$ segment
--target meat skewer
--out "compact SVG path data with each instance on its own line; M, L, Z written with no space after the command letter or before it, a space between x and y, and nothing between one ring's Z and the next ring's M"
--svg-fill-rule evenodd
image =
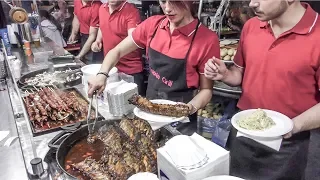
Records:
M147 99L139 95L135 94L129 99L129 103L130 103L136 106L140 109L147 112L154 114L163 115L165 116L178 117L188 116L190 112L190 110L188 106L184 104L159 104L153 103Z

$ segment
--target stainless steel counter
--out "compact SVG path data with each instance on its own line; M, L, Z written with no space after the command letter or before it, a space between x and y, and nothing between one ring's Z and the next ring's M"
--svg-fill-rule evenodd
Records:
M21 180L26 179L28 174L32 174L32 169L30 163L31 160L36 157L44 158L49 150L48 143L52 138L60 132L60 131L55 132L35 137L34 138L27 118L27 114L23 107L23 103L21 98L24 92L21 91L17 86L17 79L13 74L13 68L8 62L9 68L8 66L9 75L7 79L7 83L8 87L7 91L0 92L0 97L1 99L0 104L2 121L0 126L0 130L10 130L11 132L9 136L18 136L19 140L10 147L0 147L1 154L0 159L2 162L0 166L2 172L0 175L0 179L6 179L10 180L17 179ZM67 52L62 49L57 47L51 42L43 43L41 48L33 48L33 57L25 57L23 53L20 49L15 49L12 54L22 61L21 75L30 72L54 65L48 61L49 56L53 54L63 54ZM115 119L120 117L115 117L110 114L104 104L103 104L101 108L99 104L99 112L107 119ZM86 94L83 89L82 84L75 87L86 97ZM53 179L66 179L63 177L59 177L59 174L51 174ZM75 62L80 65L85 65L80 62Z
M0 127L0 131L10 131L9 135L2 141L0 143L0 162L1 160L0 167L0 179L6 179L10 180L19 179L27 179L27 175L25 169L24 160L19 140L15 140L10 147L3 146L8 138L18 136L17 128L15 122L14 116L13 115L13 111L10 100L9 95L8 89L4 91L0 91L0 114L1 120Z

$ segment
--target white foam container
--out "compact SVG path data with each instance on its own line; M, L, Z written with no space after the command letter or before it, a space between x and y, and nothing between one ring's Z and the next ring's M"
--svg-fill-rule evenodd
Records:
M81 70L83 74L82 81L83 86L84 84L84 89L86 93L88 90L88 79L90 76L94 76L100 71L101 67L102 64L89 64L91 65L87 65L81 68ZM114 82L119 80L119 78L117 74L118 70L116 67L113 67L109 72L109 77L107 81L110 82Z

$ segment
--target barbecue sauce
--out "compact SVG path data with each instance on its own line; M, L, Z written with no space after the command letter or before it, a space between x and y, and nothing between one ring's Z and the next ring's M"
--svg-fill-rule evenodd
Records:
M79 179L83 179L85 180L90 178L83 176L81 172L80 174L78 171L72 169L70 165L76 163L78 163L82 161L86 158L90 156L97 161L101 159L103 152L105 146L101 140L97 139L94 143L90 144L88 143L86 138L84 138L73 146L68 153L65 159L65 168L67 172L76 177Z

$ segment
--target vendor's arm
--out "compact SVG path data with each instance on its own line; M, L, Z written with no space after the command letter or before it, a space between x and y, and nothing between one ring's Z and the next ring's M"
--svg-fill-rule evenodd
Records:
M97 52L101 51L102 47L102 40L103 42L102 37L102 33L100 28L99 27L98 33L96 39L94 43L92 43L91 48L91 49L93 52Z
M94 4L94 6L91 14L90 15L90 23L89 36L87 40L81 50L78 56L80 58L84 56L91 50L91 46L96 39L98 33L99 27L99 10L100 6L98 4Z
M71 34L68 40L69 42L73 42L75 41L78 34L80 28L80 24L78 19L76 15L75 14L72 22L72 29Z
M196 96L188 103L189 107L191 110L191 112L195 112L199 109L204 107L210 102L212 97L213 81L208 79L203 75L200 75L200 90Z
M198 93L188 104L191 109L191 113L195 112L199 109L204 107L211 101L213 88L213 81L210 79L206 78L204 74L206 63L208 63L210 57L220 57L220 52L219 39L218 37L215 33L210 40L210 45L209 47L205 47L203 48L208 50L207 51L198 63L197 67L199 75L199 91Z
M101 67L100 72L108 73L118 62L120 58L133 51L137 49L138 48L134 42L133 41L131 37L127 37L121 42L113 49L108 52L103 61L103 63ZM104 75L100 74L95 77L90 79L89 82L89 87L88 96L91 97L94 91L97 90L99 94L102 93L105 88L106 84L107 77Z
M288 138L292 136L291 135L299 132L306 131L314 129L320 128L320 103L317 104L304 112L293 119L294 127L292 131L284 136L284 138ZM318 67L315 78L318 83L317 83L319 91L318 93L320 93L320 67Z
M292 135L293 134L301 132L310 130L315 129L320 127L320 103L317 104L303 113L294 118L293 119L294 127L292 131L284 136L284 138L290 138Z
M107 73L116 65L120 58L135 50L139 48L145 48L148 40L147 35L147 33L151 27L155 27L155 25L154 24L150 25L150 23L152 23L153 18L149 18L142 23L132 32L132 35L130 35L131 33L129 32L129 36L127 37L121 42L113 49L109 51L105 57L102 65L100 71L101 72ZM99 93L103 92L104 88L105 88L107 76L100 74L90 79L89 80L89 88L88 93L89 97L91 97L94 91L98 90ZM131 28L127 30L132 31Z
M244 43L243 43L247 32L247 28L245 25L241 34L240 41L238 45L237 52L234 58L234 65L232 66L228 69L225 64L222 60L218 59L221 56L215 56L209 59L205 67L205 71L204 73L206 77L212 80L222 81L223 82L231 86L237 86L241 85L244 71L246 66L244 52Z
M92 27L90 27L89 34L89 36L87 40L81 50L79 54L78 55L79 59L80 58L84 57L90 50L91 48L91 46L96 39L98 31L98 28Z

